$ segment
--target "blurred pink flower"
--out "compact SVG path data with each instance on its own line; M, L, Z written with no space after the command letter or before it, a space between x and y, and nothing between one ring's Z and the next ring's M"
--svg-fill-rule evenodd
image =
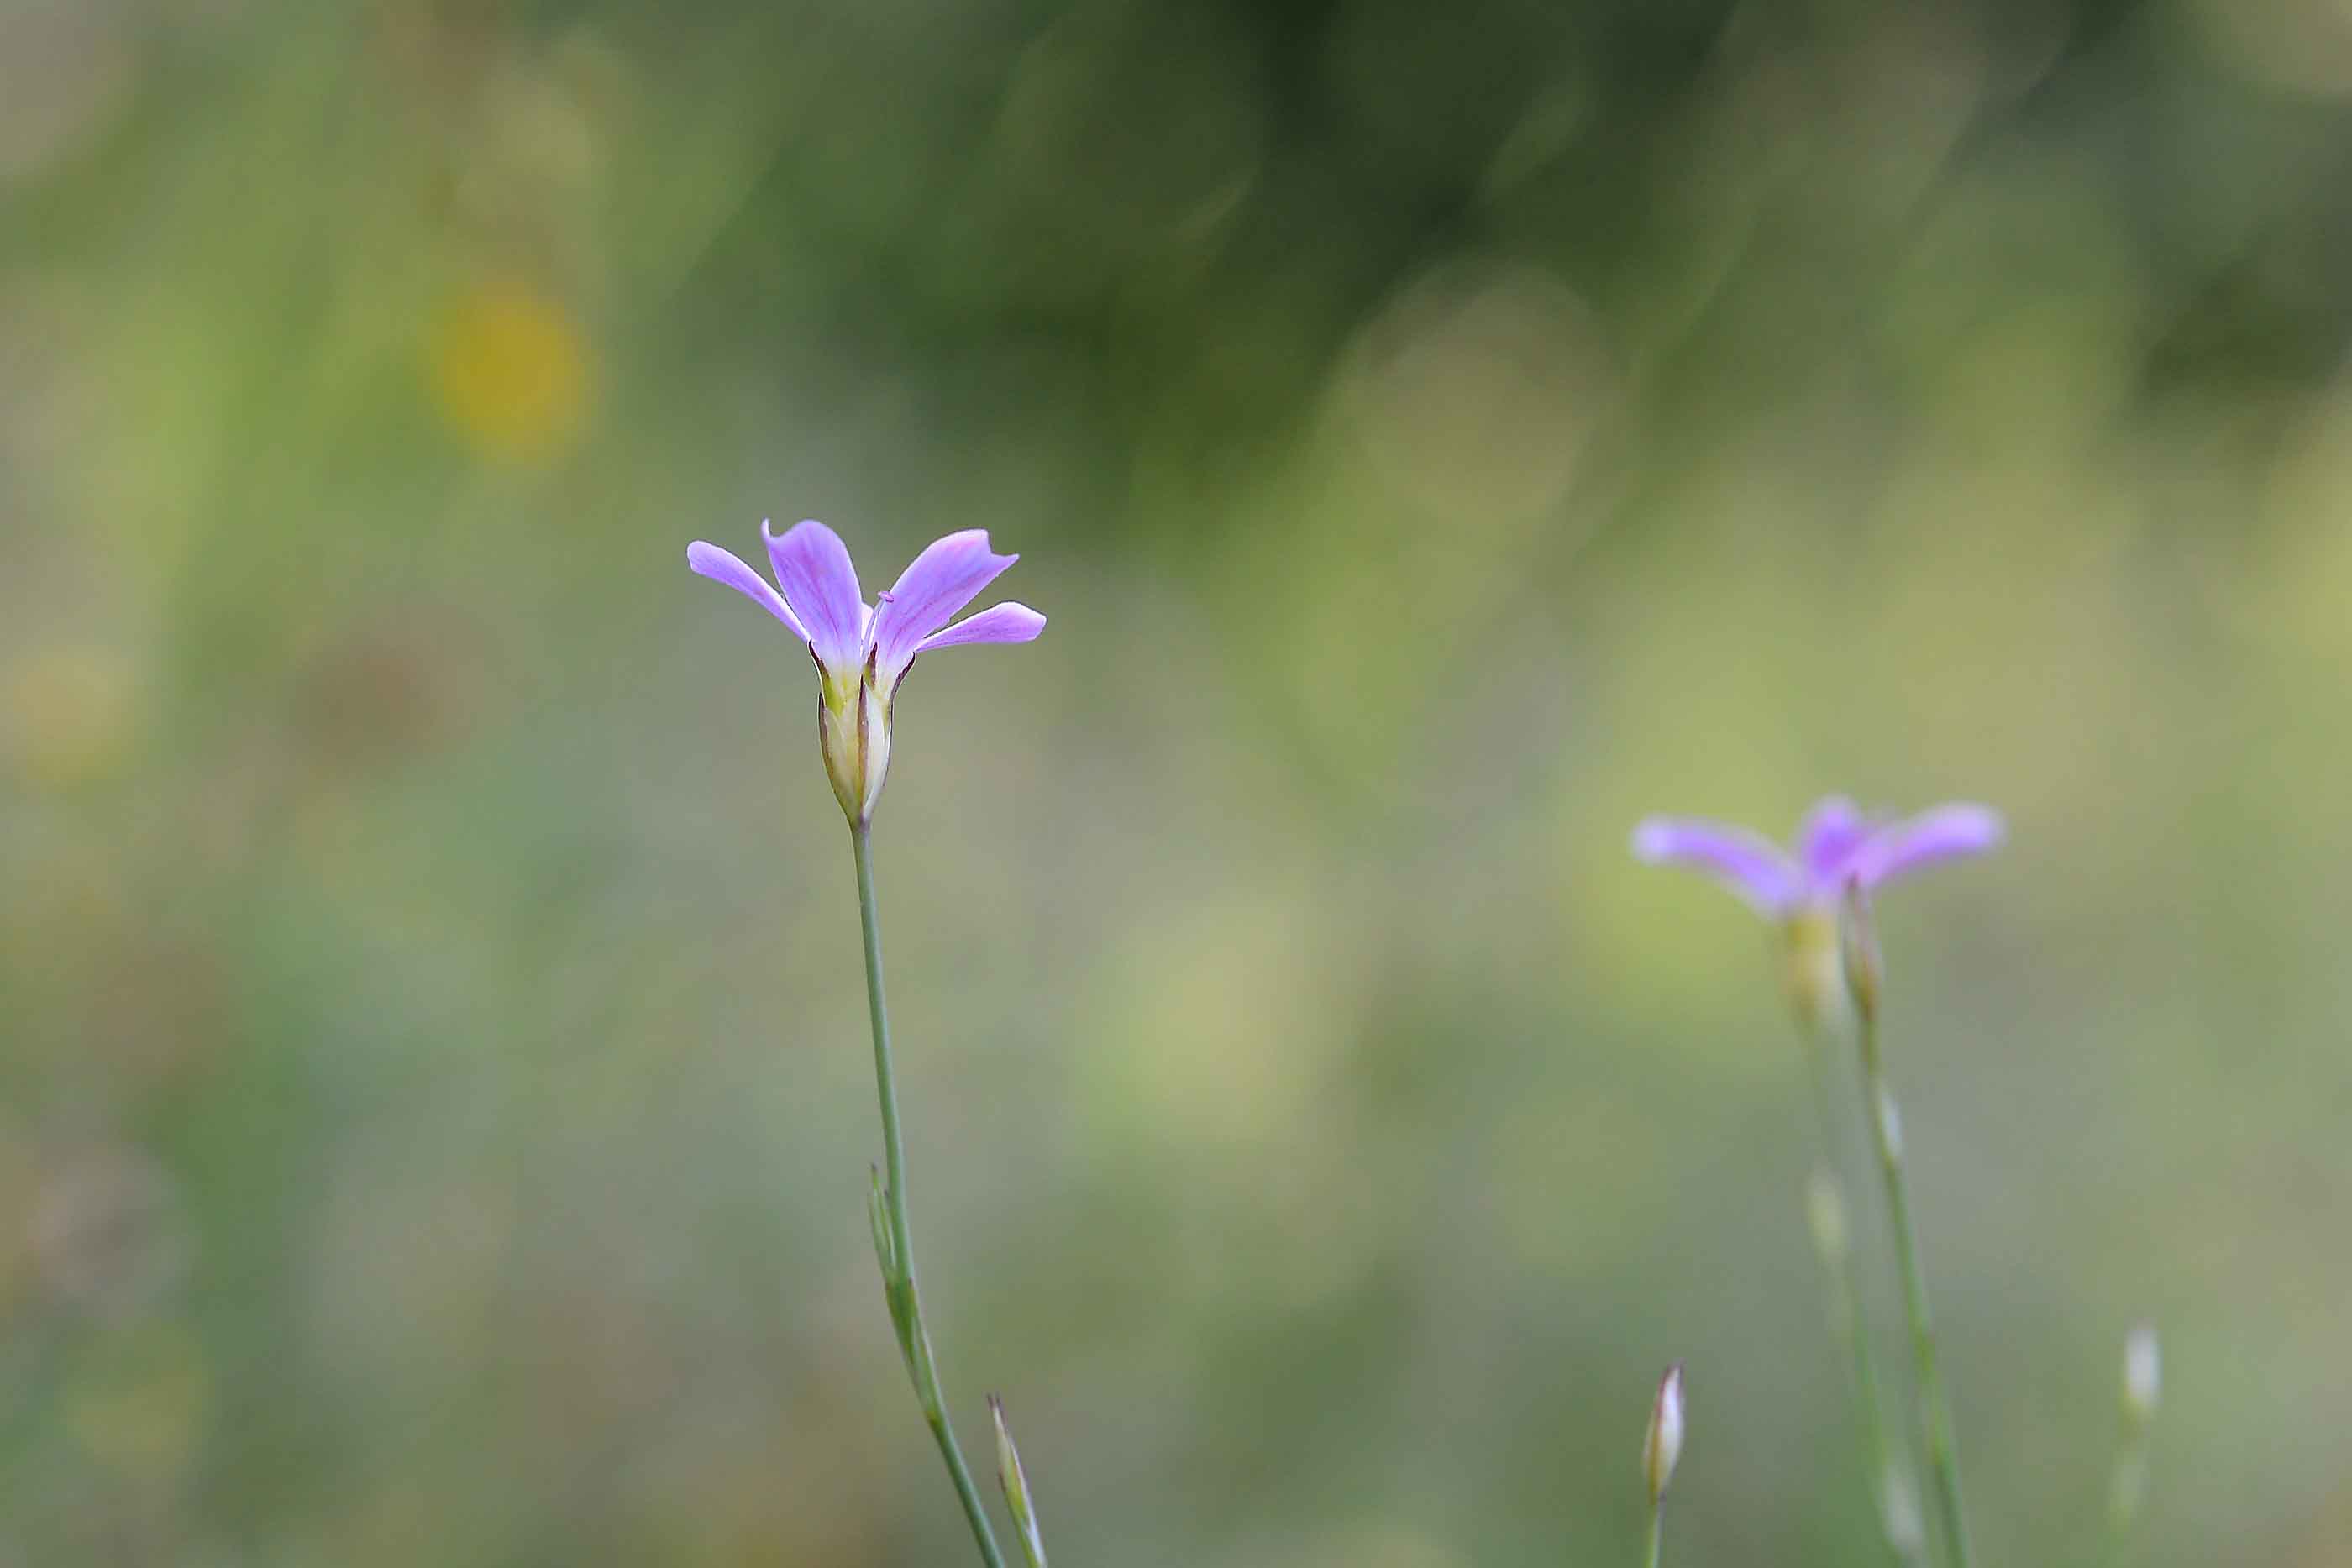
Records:
M1830 797L1814 805L1801 825L1792 852L1748 829L1701 819L1651 817L1638 824L1633 837L1633 853L1647 863L1680 865L1714 877L1766 916L1781 919L1833 906L1851 883L1866 892L1941 861L1981 853L2000 844L2005 832L2001 817L1989 807L1951 802L1898 821L1872 821L1845 797Z

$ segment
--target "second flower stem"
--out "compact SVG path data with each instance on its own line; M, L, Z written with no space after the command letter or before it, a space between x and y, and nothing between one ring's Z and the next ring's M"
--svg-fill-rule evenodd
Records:
M877 1248L887 1242L883 1258L886 1299L914 1387L987 1568L1005 1568L983 1504L947 1416L936 1365L921 1313L908 1213L906 1164L895 1082L867 823L856 823L851 827L860 901L865 962L887 1172L882 1207L887 1236L877 1235Z
M1852 1363L1852 1385L1865 1452L1865 1479L1873 1510L1893 1557L1900 1563L1910 1563L1919 1544L1915 1531L1906 1539L1895 1511L1898 1504L1893 1490L1900 1486L1910 1496L1909 1458L1888 1439L1869 1321L1864 1309L1860 1267L1848 1239L1842 1234L1832 1254L1822 1257L1834 1328L1843 1337ZM1853 1211L1843 1199L1843 1184L1835 1172L1849 1163L1843 1158L1829 1036L1817 1025L1806 1028L1801 1044L1811 1071L1822 1141L1822 1167L1815 1180L1826 1183L1843 1230Z
M1952 1568L1973 1568L1963 1505L1951 1416L1938 1364L1937 1347L1908 1192L1898 1113L1885 1078L1874 1008L1864 1007L1855 1024L1862 1062L1866 1116L1877 1152L1912 1343L1928 1469L1936 1485L1944 1535Z

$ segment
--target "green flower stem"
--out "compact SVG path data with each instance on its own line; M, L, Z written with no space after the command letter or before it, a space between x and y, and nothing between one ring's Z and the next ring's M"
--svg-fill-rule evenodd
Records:
M1938 1364L1937 1344L1911 1207L1895 1103L1885 1082L1874 1006L1859 1007L1856 1031L1864 1071L1866 1116L1877 1151L1910 1333L1929 1469L1935 1482L1951 1568L1971 1568L1972 1558L1963 1507L1952 1422Z
M886 1298L912 1383L987 1568L1006 1568L981 1498L947 1416L935 1362L921 1315L908 1212L905 1152L897 1100L867 823L856 822L852 831L861 909L864 952L887 1172L877 1245L888 1244L883 1260Z
M1652 1508L1647 1530L1643 1559L1646 1568L1658 1568L1661 1561L1663 1500Z
M1870 1326L1864 1312L1860 1266L1848 1241L1833 1259L1825 1255L1822 1260L1832 1299L1832 1325L1844 1339L1852 1363L1852 1386L1861 1427L1869 1500L1891 1553L1898 1563L1912 1562L1916 1544L1897 1538L1888 1490L1908 1470L1907 1457L1897 1452L1887 1431ZM1839 1164L1835 1089L1828 1040L1818 1027L1808 1027L1803 1043L1811 1070L1822 1144L1825 1177L1844 1218L1851 1219L1852 1208L1844 1201L1843 1182L1833 1173Z
M2110 1483L2105 1562L2111 1568L2121 1568L2129 1559L2133 1528L2145 1490L2147 1467L2148 1422L2127 1417Z

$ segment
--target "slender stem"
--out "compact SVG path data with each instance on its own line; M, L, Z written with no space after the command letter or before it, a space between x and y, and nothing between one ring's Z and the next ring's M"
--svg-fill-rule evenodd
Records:
M1885 1419L1871 1332L1861 1312L1858 1267L1851 1256L1843 1260L1833 1284L1842 1296L1837 1312L1851 1355L1855 1402L1861 1410L1869 1500L1890 1552L1899 1563L1913 1561L1917 1536L1907 1542L1899 1537L1893 1488L1901 1485L1908 1495L1908 1484L1900 1479L1906 1469L1891 1442Z
M885 1292L915 1389L985 1563L991 1568L1005 1568L982 1500L946 1414L936 1365L921 1315L908 1209L905 1152L899 1120L884 988L881 951L867 824L858 822L851 827L861 907L864 952L887 1171L885 1196L890 1251L886 1262Z
M1866 1117L1876 1146L1910 1332L1929 1470L1935 1480L1951 1568L1971 1568L1972 1557L1963 1507L1951 1416L1938 1364L1937 1350L1911 1206L1895 1103L1885 1082L1874 1008L1861 1008L1855 1026L1864 1071Z
M1662 1500L1651 1510L1647 1530L1643 1561L1647 1568L1658 1568L1661 1561L1663 1505Z
M2128 1419L2111 1478L2105 1561L2112 1568L2119 1568L2129 1560L2132 1530L2145 1490L2147 1462L2147 1422Z
M1918 1541L1900 1539L1889 1489L1901 1483L1908 1493L1906 1456L1898 1454L1887 1431L1870 1326L1864 1311L1860 1265L1849 1243L1822 1257L1835 1328L1845 1340L1852 1364L1852 1392L1860 1420L1869 1500L1887 1545L1897 1563L1912 1562ZM1852 1214L1836 1170L1842 1162L1829 1043L1819 1027L1808 1027L1802 1043L1810 1065L1823 1150L1822 1176L1839 1209L1841 1223Z

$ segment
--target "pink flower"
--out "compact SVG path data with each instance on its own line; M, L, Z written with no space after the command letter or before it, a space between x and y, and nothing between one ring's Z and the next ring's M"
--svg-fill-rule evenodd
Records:
M1038 636L1045 617L1023 604L1003 602L958 622L952 620L977 594L1019 558L992 553L985 530L964 530L940 538L925 549L873 606L866 605L848 552L839 537L819 521L802 521L779 538L763 521L761 530L781 593L740 558L714 545L696 540L687 550L692 570L736 589L769 612L809 647L817 665L820 685L820 740L833 789L854 825L869 821L887 772L893 696L918 656L929 650L964 643L1027 642Z

